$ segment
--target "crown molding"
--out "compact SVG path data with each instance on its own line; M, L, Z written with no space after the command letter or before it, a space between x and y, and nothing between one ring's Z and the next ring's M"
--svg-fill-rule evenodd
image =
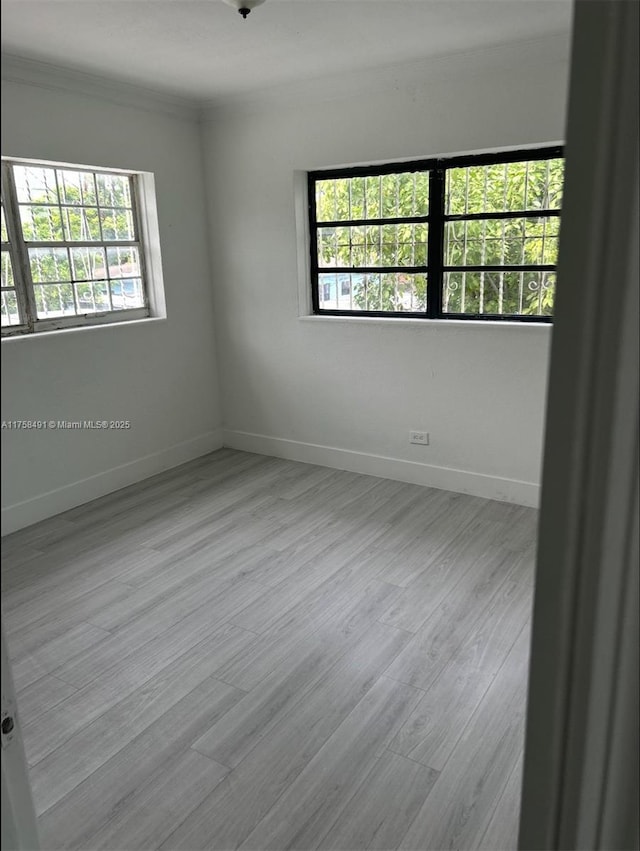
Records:
M199 117L198 101L167 94L151 89L103 76L11 54L2 53L0 67L2 81L27 85L102 99L119 105L168 115L186 120L197 121Z
M519 67L536 68L553 64L564 68L568 75L571 36L569 32L557 32L538 38L429 57L417 61L379 66L372 69L334 74L253 90L246 93L217 97L201 103L201 121L214 121L219 113L228 110L253 111L262 108L276 108L280 105L288 107L296 103L322 102L345 99L376 91L409 91L422 89L435 79L474 74L480 71L499 71Z
M7 53L1 55L1 76L3 81L98 98L123 106L164 114L192 121L212 121L224 110L248 110L345 99L375 90L396 92L418 90L434 79L515 67L537 67L554 64L568 68L570 48L570 32L561 32L534 39L430 57L409 63L397 63L364 70L325 75L236 94L222 95L209 100L177 96L96 74Z

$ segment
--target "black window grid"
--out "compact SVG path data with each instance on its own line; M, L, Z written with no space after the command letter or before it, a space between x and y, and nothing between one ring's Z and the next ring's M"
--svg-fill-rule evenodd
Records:
M337 316L356 316L485 321L512 321L538 323L552 323L552 316L505 313L479 313L445 312L443 306L444 274L450 272L533 272L540 273L556 271L556 264L527 264L513 265L495 264L456 266L445 264L445 226L447 222L462 221L485 221L546 218L560 218L562 212L559 208L452 214L446 213L446 172L452 169L564 158L564 149L561 145L543 148L389 163L381 165L312 171L308 173L308 201L310 228L310 263L313 312L318 315ZM316 182L332 179L402 174L407 172L427 172L429 176L429 201L428 214L415 216L342 219L318 222L316 206ZM426 223L428 227L427 263L422 265L321 267L318 262L318 232L321 228L410 224ZM347 310L321 307L319 295L319 274L382 274L386 273L423 274L427 276L426 309L421 311Z

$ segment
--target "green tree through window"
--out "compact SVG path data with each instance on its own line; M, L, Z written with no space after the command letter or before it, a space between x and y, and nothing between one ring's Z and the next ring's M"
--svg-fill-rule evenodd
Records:
M315 312L405 314L435 317L550 319L553 309L564 169L564 161L559 148L508 155L502 161L497 155L403 164L398 166L313 173L309 175L314 303Z
M3 213L10 208L16 214L9 222L12 238L3 236L3 285L2 318L3 331L19 326L32 331L35 323L83 324L80 318L111 314L116 318L125 311L141 311L147 315L140 242L136 220L135 195L135 179L133 175L54 166L47 164L3 163L3 192L12 197L8 208L3 197ZM5 265L15 277L15 268L23 268L23 279L11 290ZM24 257L24 263L16 262L19 256Z

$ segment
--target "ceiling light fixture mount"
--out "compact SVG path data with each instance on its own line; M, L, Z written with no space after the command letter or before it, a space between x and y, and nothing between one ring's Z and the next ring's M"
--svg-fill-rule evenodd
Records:
M265 2L265 0L223 0L226 4L236 9L245 20L251 11L251 10Z

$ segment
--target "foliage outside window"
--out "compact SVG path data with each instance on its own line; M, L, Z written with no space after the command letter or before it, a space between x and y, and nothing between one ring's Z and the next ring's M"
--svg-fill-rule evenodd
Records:
M314 313L336 315L413 316L424 318L494 319L549 322L553 314L564 167L561 148L535 150L309 173L312 290Z
M50 164L2 161L2 331L4 335L145 317L149 315L144 272L144 261L138 223L136 175Z

